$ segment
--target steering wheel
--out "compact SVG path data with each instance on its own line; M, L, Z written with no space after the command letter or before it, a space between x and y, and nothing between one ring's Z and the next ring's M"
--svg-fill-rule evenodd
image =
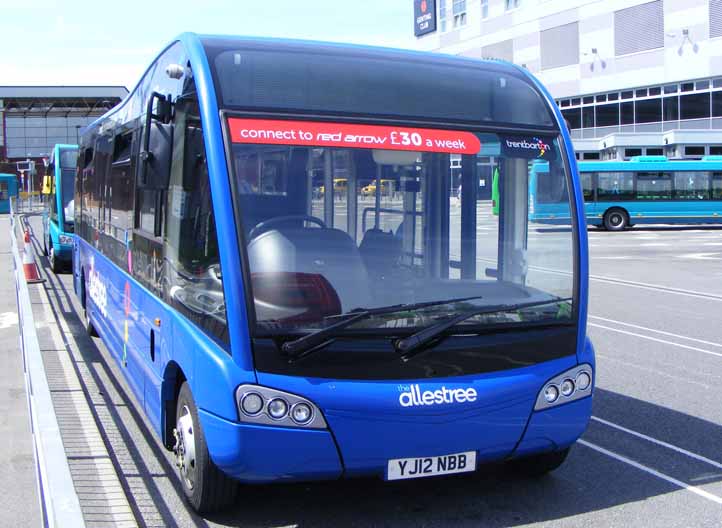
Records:
M316 217L308 215L286 215L272 218L268 220L260 222L254 227L251 230L249 234L249 241L255 238L264 231L277 224L292 221L306 221L317 224L322 228L326 228L327 227L324 221Z

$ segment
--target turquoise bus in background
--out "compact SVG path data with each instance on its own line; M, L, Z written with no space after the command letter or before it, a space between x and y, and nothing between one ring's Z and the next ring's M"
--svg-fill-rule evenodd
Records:
M18 189L17 176L14 174L0 174L0 213L10 213L10 199L13 197L17 197L18 193Z
M47 169L47 174L51 176L50 192L47 196L46 205L43 218L43 246L45 255L48 256L52 268L55 273L59 273L64 266L72 261L72 247L74 228L74 189L78 150L77 145L56 144L51 155Z
M637 156L628 161L590 161L577 163L583 190L587 223L611 231L620 231L636 224L687 224L722 223L722 156L708 156L698 160L670 160L663 156ZM549 163L536 161L530 165L530 220L542 223L568 223L568 210L563 207L561 197L566 195L566 189L554 178L549 177Z

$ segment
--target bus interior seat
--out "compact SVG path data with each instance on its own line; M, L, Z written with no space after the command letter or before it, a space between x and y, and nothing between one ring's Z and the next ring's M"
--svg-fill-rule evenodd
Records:
M355 243L349 235L343 231L332 228L320 229L316 227L305 228L292 225L279 225L276 229L272 229L261 234L250 242L248 247L250 268L254 272L296 272L323 275L335 290L342 303L342 310L347 311L355 308L370 306L370 293L365 286L368 282L368 274L363 260Z
M388 273L401 256L401 238L397 236L391 231L386 232L377 228L371 228L365 232L361 243L359 246L359 252L370 275L375 276L380 276Z

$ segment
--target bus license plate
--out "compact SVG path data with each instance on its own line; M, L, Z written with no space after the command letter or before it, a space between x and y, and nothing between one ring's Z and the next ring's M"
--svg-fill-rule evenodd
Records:
M467 472L473 472L476 468L476 451L470 451L461 453L430 457L394 459L388 461L387 472L387 480L393 480L417 478L439 475L443 475Z

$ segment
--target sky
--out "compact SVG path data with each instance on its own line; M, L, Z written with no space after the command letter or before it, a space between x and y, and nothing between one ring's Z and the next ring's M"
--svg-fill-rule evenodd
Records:
M17 85L124 85L131 91L147 67L166 44L179 34L188 31L204 34L261 36L308 39L409 48L413 47L413 3L409 0L169 0L162 1L145 0L0 0L0 86Z

